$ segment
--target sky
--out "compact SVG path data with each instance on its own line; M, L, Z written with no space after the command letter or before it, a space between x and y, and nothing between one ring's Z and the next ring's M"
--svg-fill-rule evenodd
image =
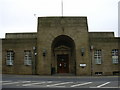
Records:
M87 16L88 22L89 32L115 32L115 36L118 36L118 3L120 0L0 0L0 38L4 38L5 37L5 33L10 33L29 32L37 32L37 17L54 16L62 16L62 8L61 1L63 1L63 16Z

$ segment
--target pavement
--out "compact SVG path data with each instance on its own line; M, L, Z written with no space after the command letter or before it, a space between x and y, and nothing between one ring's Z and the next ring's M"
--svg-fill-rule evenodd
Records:
M47 76L31 75L2 75L2 81L1 80L0 82L2 82L2 89L3 88L120 88L120 83L119 79L120 77L116 76Z

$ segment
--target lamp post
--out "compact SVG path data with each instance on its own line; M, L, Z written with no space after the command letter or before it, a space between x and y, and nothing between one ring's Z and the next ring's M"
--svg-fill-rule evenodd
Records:
M31 73L36 74L36 55L37 55L36 51L36 47L34 45L33 50L33 59L32 66L32 70L33 72Z

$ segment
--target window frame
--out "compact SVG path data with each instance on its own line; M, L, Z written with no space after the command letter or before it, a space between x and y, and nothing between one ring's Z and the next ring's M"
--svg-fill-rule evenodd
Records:
M29 66L33 65L32 64L32 54L31 50L24 50L24 65Z
M94 58L95 64L100 65L102 64L102 50L100 49L96 49L94 52Z
M11 66L13 66L14 60L14 51L12 50L8 50L7 52L6 61L6 65Z
M115 64L119 64L119 49L112 49L112 63Z

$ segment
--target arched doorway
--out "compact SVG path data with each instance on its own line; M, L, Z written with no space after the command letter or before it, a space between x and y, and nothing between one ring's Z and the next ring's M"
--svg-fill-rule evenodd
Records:
M52 58L51 56L52 60L51 62L52 70L52 74L57 73L68 73L75 74L76 70L76 66L75 51L75 44L73 39L66 35L61 35L57 37L53 40L51 49L52 53Z

